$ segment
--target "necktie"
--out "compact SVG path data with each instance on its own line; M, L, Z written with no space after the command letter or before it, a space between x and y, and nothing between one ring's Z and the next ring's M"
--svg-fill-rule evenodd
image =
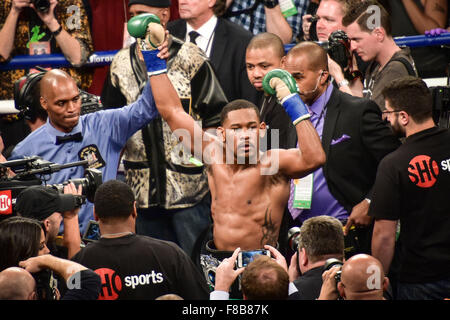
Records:
M190 33L189 31L190 42L194 44L198 44L196 42L196 40L200 35L199 33L195 31L191 31Z
M56 143L57 145L65 143L70 141L74 141L78 142L82 141L82 134L79 132L71 135L59 136L56 137Z

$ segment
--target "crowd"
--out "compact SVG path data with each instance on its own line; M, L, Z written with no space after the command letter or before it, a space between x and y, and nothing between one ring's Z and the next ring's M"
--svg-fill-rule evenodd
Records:
M448 0L388 1L364 0L279 1L213 0L124 0L128 16L126 31L131 39L113 58L95 109L88 109L84 93L92 82L92 70L82 66L93 51L89 0L5 0L0 6L0 64L17 55L62 52L72 68L0 71L0 99L15 99L20 115L2 117L0 139L0 299L5 300L229 300L442 300L450 297L450 207L445 197L450 184L449 134L434 106L434 95L422 78L446 76L450 61L447 47L418 50L397 46L394 36L420 34L435 38L449 31ZM24 175L28 164L19 161L35 156L55 164L84 163L57 170L44 163L45 175ZM89 170L102 176L100 183L79 183ZM178 20L170 16L175 4L178 8ZM284 44L294 44L287 52Z

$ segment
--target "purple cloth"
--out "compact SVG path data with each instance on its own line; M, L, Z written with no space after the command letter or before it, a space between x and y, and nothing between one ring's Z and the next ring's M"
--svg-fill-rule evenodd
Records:
M296 220L301 223L307 219L315 216L324 215L332 216L341 220L346 219L348 215L347 211L342 207L329 191L323 172L321 167L314 172L313 183L313 189L311 209L298 209L293 207L294 193L294 183L291 179L290 195L288 203L288 208L294 220ZM324 121L326 113L326 109L325 107L329 100L333 90L333 86L330 84L325 92L309 107L311 115L311 120L321 139L322 136ZM349 135L344 135L335 141L333 139L334 144L350 139Z

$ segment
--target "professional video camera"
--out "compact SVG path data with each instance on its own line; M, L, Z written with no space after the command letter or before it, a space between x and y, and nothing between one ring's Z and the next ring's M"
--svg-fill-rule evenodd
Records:
M47 13L49 11L50 7L50 1L48 0L32 0L33 5L34 5L37 10L43 13Z
M445 129L450 128L450 67L450 63L448 69L447 86L438 86L429 88L431 92L433 100L433 118L436 124L440 127Z
M40 92L39 83L48 70L47 70L38 66L34 68L40 72L30 73L21 78L14 83L14 101L15 107L19 112L19 118L23 117L27 120L34 122L40 113L46 114L45 110L43 110L40 104ZM80 90L81 104L81 109L80 113L81 115L98 111L103 109L103 107L98 96L89 93L82 90Z
M41 157L33 156L18 160L14 160L0 163L0 169L11 168L16 175L12 177L0 176L0 215L9 215L15 213L14 208L16 199L20 192L29 187L35 185L45 185L50 188L56 189L59 193L63 193L64 186L72 181L77 188L82 185L82 195L77 203L81 206L87 198L91 203L93 201L96 189L102 184L102 173L97 169L90 168L86 169L84 178L72 179L59 184L46 184L45 177L66 168L77 166L84 166L88 164L88 160L81 161L60 165L42 159Z

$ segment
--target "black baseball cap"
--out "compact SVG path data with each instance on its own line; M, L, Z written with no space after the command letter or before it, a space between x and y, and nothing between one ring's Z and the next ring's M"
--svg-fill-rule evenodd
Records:
M130 6L134 4L141 4L153 7L166 8L171 6L171 1L169 0L130 0L128 6Z
M40 186L32 186L25 189L17 196L15 208L19 215L36 219L40 221L44 220L55 212L61 212L70 211L76 208L76 197L72 194L60 194L57 190L50 187Z

